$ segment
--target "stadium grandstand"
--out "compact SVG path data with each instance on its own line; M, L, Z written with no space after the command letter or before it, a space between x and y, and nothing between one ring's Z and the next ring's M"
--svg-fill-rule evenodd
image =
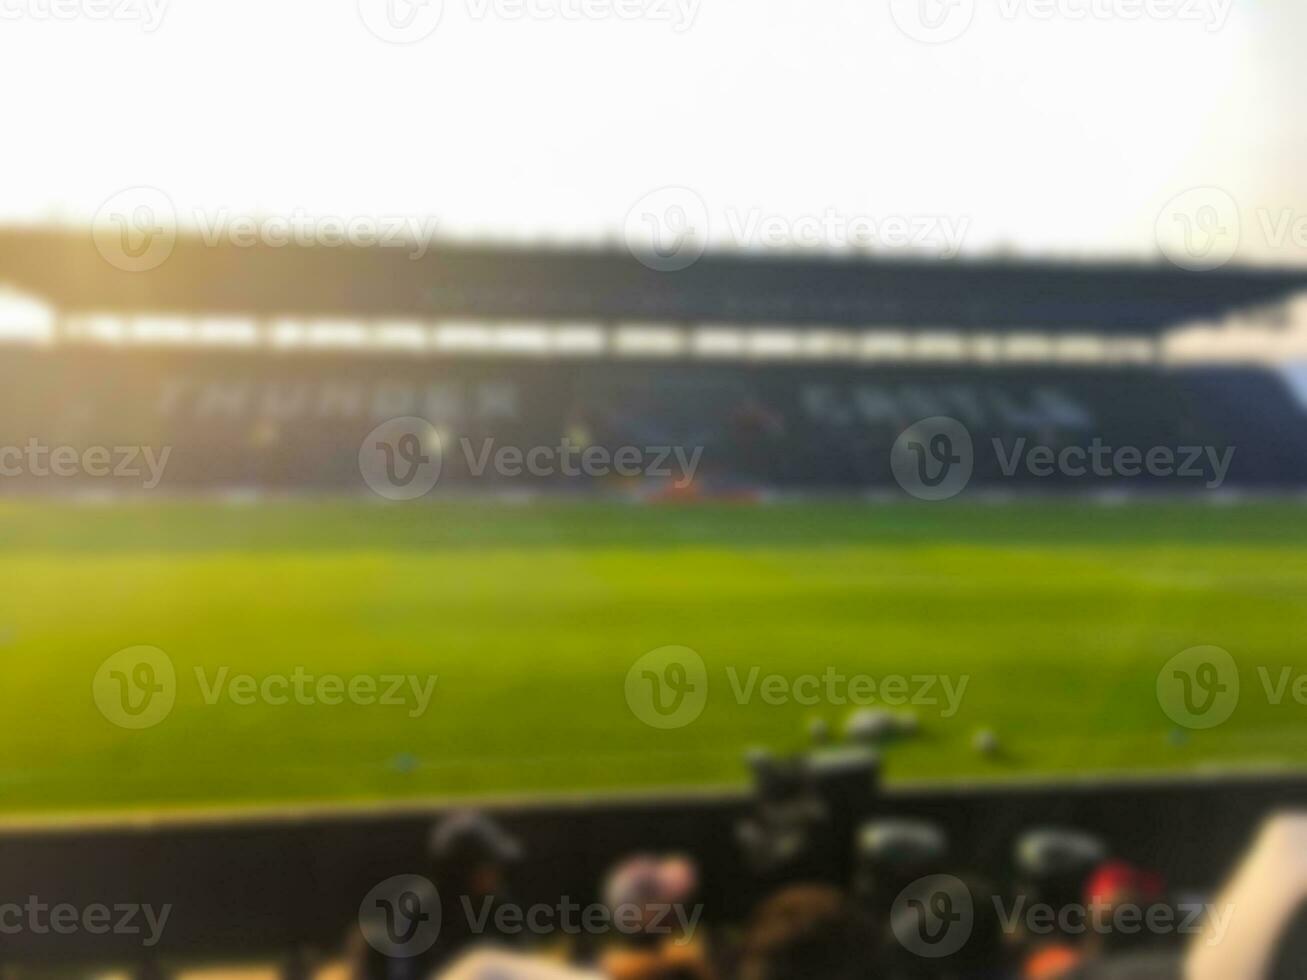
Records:
M1238 446L1226 487L1283 491L1307 480L1302 273L1239 268L1199 274L1164 266L997 258L956 261L710 255L684 271L660 274L618 252L440 246L415 257L400 249L211 245L181 236L164 265L143 275L113 267L85 234L10 229L0 234L0 329L8 339L3 365L6 427L70 445L162 441L174 447L166 489L359 490L355 451L365 435L386 418L422 416L441 434L527 445L697 445L704 450L695 493L894 489L888 451L896 436L917 418L958 418L978 442L1027 438L1055 447L1097 436L1105 445ZM994 459L978 459L972 486L1084 484L1020 472L1004 481ZM464 458L449 453L437 492L456 492L471 480ZM566 482L540 478L534 490Z

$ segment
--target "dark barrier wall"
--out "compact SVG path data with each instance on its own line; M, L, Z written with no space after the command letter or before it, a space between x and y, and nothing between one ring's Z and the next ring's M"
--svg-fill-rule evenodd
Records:
M1163 483L1169 492L1203 487L1208 463L1199 458L1192 476L1159 480L1147 476L1075 477L1035 475L1025 464L1005 476L1003 458L1038 447L1169 448L1182 466L1186 446L1233 454L1224 485L1275 488L1307 484L1307 416L1280 375L1257 369L949 369L651 361L446 359L331 353L63 349L10 349L0 361L0 447L25 447L33 438L45 447L140 446L169 451L162 492L236 488L366 492L358 470L358 450L371 429L390 418L419 415L439 431L444 463L436 493L501 487L560 490L658 489L659 479L614 476L599 481L475 471L487 450L588 447L698 450L697 484L712 492L760 488L896 489L889 451L906 426L933 415L954 417L969 429L975 448L974 485L1019 489L1140 487ZM9 467L0 488L44 492L77 486L79 477L34 479L26 466ZM97 488L139 489L142 479L96 480ZM666 484L682 474L668 459ZM641 457L656 469L656 451Z
M423 873L427 833L443 809L417 807L396 812L278 815L229 820L131 821L91 828L12 829L0 835L0 902L90 903L172 905L162 942L153 950L142 949L139 936L5 935L0 950L8 961L81 961L137 967L152 959L164 967L223 960L275 960L336 950L355 923L360 902L372 886L395 873ZM888 790L844 793L832 832L848 836L861 821L878 816L921 816L944 825L950 838L950 868L979 871L1002 881L1009 879L1012 844L1019 832L1044 824L1092 829L1107 837L1115 854L1162 871L1174 889L1211 889L1230 872L1260 822L1273 811L1307 807L1307 776L1278 777ZM493 809L525 844L527 856L516 878L516 895L524 903L568 897L579 903L595 901L604 870L619 858L636 852L678 850L695 856L702 868L705 921L719 922L743 918L766 885L746 867L735 837L735 824L754 809L744 794L662 800L505 805ZM846 860L830 875L848 877L853 867Z

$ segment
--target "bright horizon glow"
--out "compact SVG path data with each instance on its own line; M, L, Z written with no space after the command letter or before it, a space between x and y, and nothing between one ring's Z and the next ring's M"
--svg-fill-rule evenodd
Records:
M670 185L692 187L709 207L714 245L735 245L730 228L767 218L945 216L968 221L964 254L1009 247L1028 253L1155 256L1154 224L1165 202L1191 186L1218 185L1236 197L1246 216L1242 258L1280 262L1307 261L1307 248L1268 245L1253 212L1307 206L1300 179L1307 152L1291 130L1301 124L1294 94L1307 76L1291 38L1302 37L1307 18L1290 0L1235 4L1222 30L1182 21L1002 18L994 1L982 0L970 32L947 45L922 45L898 31L884 3L779 4L748 0L701 0L692 26L681 32L662 22L477 19L473 0L446 0L444 19L428 39L405 47L381 42L362 26L354 0L171 3L153 34L132 23L6 19L0 37L0 76L5 82L10 147L0 183L0 220L83 225L115 191L141 183L162 189L176 202L184 227L225 215L435 216L440 238L618 243L628 209L650 190Z

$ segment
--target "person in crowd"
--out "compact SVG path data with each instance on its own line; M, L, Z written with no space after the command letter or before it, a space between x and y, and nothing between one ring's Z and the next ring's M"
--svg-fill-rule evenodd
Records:
M639 911L639 929L632 937L643 945L660 945L665 938L691 938L678 935L674 930L685 918L669 915L669 910L686 905L691 902L698 888L698 871L693 861L682 855L659 857L651 855L638 855L620 863L608 874L603 887L604 902L612 913L620 909L634 909Z
M738 980L807 980L818 977L834 980L850 980L868 975L867 968L872 961L870 938L860 929L853 907L842 891L832 886L820 884L800 884L784 888L765 900L754 913L741 942L738 959Z
M603 886L603 900L616 921L636 923L636 928L611 935L600 958L601 969L606 975L627 980L641 980L663 976L702 976L707 974L707 947L703 936L697 933L702 911L694 902L698 887L698 869L692 860L682 855L637 855L620 863L609 872Z
M962 873L923 878L907 887L896 901L884 931L876 975L887 980L1002 980L1012 975L1008 965L1009 956L993 885L981 878ZM938 909L944 918L923 923L921 917L926 909Z
M1146 929L1145 914L1165 901L1165 883L1162 877L1121 860L1110 860L1102 863L1090 874L1084 889L1083 914L1073 918L1079 934L1062 935L1047 944L1036 946L1026 959L1023 974L1028 980L1057 980L1064 977L1083 975L1101 961L1143 951L1160 943L1163 938ZM1117 929L1118 912L1123 926Z
M1079 915L1065 916L1069 912L1077 912L1084 907L1086 881L1108 857L1107 843L1098 836L1077 828L1044 826L1029 829L1016 839L1013 857L1017 873L1013 900L1026 908L1048 908L1052 913L1052 932L1032 932L1026 919L1014 921L1008 943L1015 948L1022 964L1021 976L1027 980L1054 980L1079 966L1089 954L1085 931L1077 926L1075 931L1062 931L1060 923L1079 922Z
M501 935L495 932L496 910L504 904L512 904L511 873L522 857L522 846L494 820L482 812L469 810L453 814L433 826L428 844L431 877L440 894L442 918L439 944L446 958L474 943L493 942L502 945L514 945L520 942L520 933Z
M926 876L947 871L947 837L942 827L930 821L899 818L882 818L864 824L859 830L856 842L853 892L855 900L870 930L878 931L888 921L895 900L906 887Z
M433 826L428 841L425 877L433 889L429 900L413 896L424 908L439 909L439 927L435 943L413 955L397 955L385 948L385 943L369 942L365 928L351 936L348 953L356 980L423 980L473 946L490 945L509 947L521 942L521 934L499 935L496 931L496 909L510 901L509 872L522 856L521 846L488 815L473 810L451 814Z

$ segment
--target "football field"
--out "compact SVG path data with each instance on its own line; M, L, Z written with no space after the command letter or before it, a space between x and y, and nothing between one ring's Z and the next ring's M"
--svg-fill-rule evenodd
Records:
M230 806L741 784L747 747L799 748L814 718L838 731L858 703L914 714L918 732L886 748L888 779L1003 778L1104 771L1300 765L1307 757L1307 707L1293 700L1293 681L1307 666L1307 509L1297 504L1014 502L1007 504L780 503L768 506L418 503L300 501L296 502L0 503L0 727L0 805L7 812ZM1237 661L1241 693L1230 719L1208 730L1181 729L1158 706L1157 673L1178 652L1205 644L1227 649ZM702 658L704 675L634 671L641 656L667 646L690 648ZM670 728L651 727L630 697L646 683L664 708L689 691L690 706ZM100 670L118 650L156 647L174 673L168 691L162 671ZM1001 751L982 756L971 743L982 728L995 732ZM163 691L166 714L133 715L152 691ZM1262 680L1290 680L1277 702ZM103 703L121 693L123 713Z

